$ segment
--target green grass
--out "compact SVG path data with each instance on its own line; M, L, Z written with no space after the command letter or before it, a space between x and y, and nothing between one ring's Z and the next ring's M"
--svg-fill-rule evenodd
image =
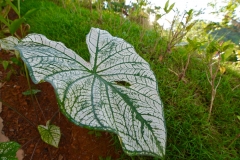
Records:
M106 11L103 12L103 20L99 22L99 17L96 11L91 14L88 9L80 8L75 11L72 9L65 9L48 1L25 0L22 4L22 14L32 8L39 8L39 10L27 20L31 27L30 32L39 33L46 35L50 39L63 42L68 47L76 52L86 60L89 60L89 53L85 42L85 38L91 27L97 27L108 31L114 36L121 37L134 46L137 52L147 61L148 61L158 80L160 96L163 102L167 129L167 141L166 160L202 160L206 159L215 160L236 160L240 159L240 139L238 139L230 146L229 146L233 140L240 132L240 121L236 118L240 113L240 87L234 89L240 82L240 73L228 68L226 72L222 77L222 80L217 91L210 122L207 121L211 95L211 87L207 80L206 71L206 67L197 55L192 56L186 75L187 83L178 80L177 76L168 70L170 69L178 73L181 71L182 63L185 64L187 59L187 53L185 49L177 49L161 62L158 61L158 57L161 53L160 51L164 46L164 37L159 43L155 52L149 53L154 44L158 35L154 30L147 30L141 42L139 41L141 33L145 30L137 24L121 17L117 14ZM132 159L140 159L138 156ZM124 155L125 159L130 158Z

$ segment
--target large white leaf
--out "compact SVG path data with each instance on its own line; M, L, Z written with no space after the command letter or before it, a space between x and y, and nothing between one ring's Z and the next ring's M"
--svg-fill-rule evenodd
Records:
M0 48L7 50L15 50L15 48L14 48L17 43L18 45L18 41L19 41L16 37L10 36L3 39L0 39Z
M123 148L125 152L131 155L149 155L158 157L162 157L165 153L166 137L162 103L159 97L156 79L147 62L140 57L135 51L133 47L122 39L112 36L106 31L94 28L93 27L87 36L87 43L89 51L91 55L90 63L86 62L74 52L61 43L49 40L45 36L37 34L32 34L23 39L16 47L20 52L22 58L27 65L33 82L37 83L43 80L51 83L55 90L62 113L66 115L75 124L113 132L118 134Z

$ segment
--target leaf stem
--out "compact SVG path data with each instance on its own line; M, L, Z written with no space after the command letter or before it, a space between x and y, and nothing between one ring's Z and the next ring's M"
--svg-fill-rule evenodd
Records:
M46 118L41 107L37 98L35 94L34 95L35 99L38 106L41 111L42 114L45 121L46 121Z
M0 101L6 106L15 112L23 118L30 124L34 127L36 128L36 125L33 123L27 118L18 111L13 107L11 106L7 103L3 101L2 100L0 97Z
M58 112L59 114L59 110L57 111L56 111L50 120L50 124L52 122L57 114Z
M32 153L30 160L32 160L34 154L37 146L40 140L40 137L36 144Z
M30 142L34 140L36 138L40 136L38 135L36 136L25 143L20 147L22 148L26 147L24 146L26 145Z
M33 94L31 86L29 77L28 70L25 63L24 62L24 67L27 80L28 85L31 95L32 104L34 107L35 112L37 121L38 124L38 119L39 121L38 116L36 109L36 107L33 102L34 102Z

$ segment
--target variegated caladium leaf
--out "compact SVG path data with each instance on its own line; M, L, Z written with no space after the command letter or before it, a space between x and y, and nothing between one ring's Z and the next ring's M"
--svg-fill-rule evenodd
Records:
M124 151L130 155L148 155L157 157L161 157L165 155L166 135L162 103L159 97L158 89L155 76L151 70L148 63L137 54L132 46L122 39L112 36L106 31L95 28L92 28L86 38L86 42L91 56L89 63L84 60L73 51L69 49L62 43L49 40L45 36L37 34L31 34L18 43L15 48L20 51L20 55L27 66L31 77L34 83L38 83L41 81L47 81L53 85L61 111L71 121L78 125L113 132L118 135Z
M16 153L20 147L20 146L17 142L11 141L7 142L0 142L0 160L17 160L16 155Z
M10 36L11 37L7 37L3 39L0 39L0 48L7 50L15 50L15 48L14 48L18 42L19 41L16 37Z
M40 125L38 125L38 130L41 136L41 139L48 144L49 144L57 148L58 148L58 146L60 139L61 136L60 129L58 126L52 125L51 126L50 121L47 121L46 124L46 126Z

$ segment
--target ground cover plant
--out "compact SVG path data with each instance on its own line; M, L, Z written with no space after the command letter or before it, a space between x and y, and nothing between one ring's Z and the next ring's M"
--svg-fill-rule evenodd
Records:
M174 47L168 57L160 61L158 58L161 53L160 51L161 47L166 47L162 41L166 41L166 36L161 39L154 29L147 30L139 25L126 19L122 18L116 14L103 11L101 22L96 11L83 8L78 8L74 10L71 8L64 8L48 1L33 1L29 0L22 3L22 15L31 8L39 8L41 9L27 20L31 27L30 32L42 34L52 40L63 42L67 47L72 49L87 61L89 61L88 49L85 45L85 38L91 27L95 27L107 30L113 35L124 39L135 47L136 51L148 62L156 77L161 98L164 105L164 110L166 121L167 133L166 159L239 159L240 142L238 136L240 132L240 122L238 118L240 111L240 105L239 98L240 94L239 85L239 71L232 70L227 63L222 63L227 70L222 75L219 71L216 76L222 77L218 87L214 102L211 116L208 122L209 107L211 100L211 86L207 80L206 69L206 65L202 59L202 55L193 52L190 58L188 66L185 75L185 81L179 80L179 77L172 72L181 73L183 64L187 63L189 50L185 47ZM150 54L149 52L155 45L155 39L160 39L155 52ZM139 41L142 30L146 32L143 36L141 42ZM126 156L123 159L131 159L121 152L120 158ZM145 157L133 157L133 159L148 159ZM60 149L63 144L65 137L60 143ZM78 138L78 134L74 134L74 138ZM113 160L118 158L112 155ZM203 52L201 47L199 53ZM13 139L18 142L18 138ZM233 63L237 66L237 62ZM38 96L42 96L41 92ZM104 155L100 157L108 157ZM12 133L7 131L5 133ZM234 66L232 62L231 66Z

